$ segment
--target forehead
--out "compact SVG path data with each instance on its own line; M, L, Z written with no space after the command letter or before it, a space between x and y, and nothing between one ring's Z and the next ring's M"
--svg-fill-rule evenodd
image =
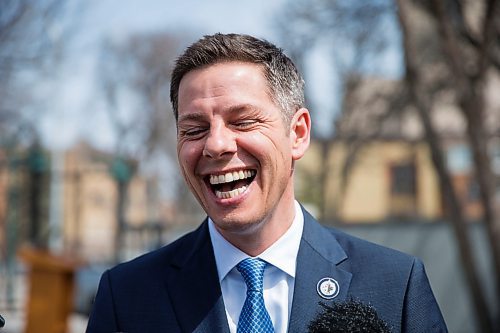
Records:
M247 103L259 101L270 101L268 85L261 65L243 62L224 62L200 68L189 72L182 79L179 86L179 114L190 110L200 104L206 106L210 104L231 103L229 102Z

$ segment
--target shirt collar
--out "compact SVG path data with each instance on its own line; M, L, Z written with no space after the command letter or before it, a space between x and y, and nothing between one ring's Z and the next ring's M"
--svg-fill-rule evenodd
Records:
M302 209L297 201L295 201L295 216L291 226L278 240L262 253L258 257L262 259L291 276L295 278L296 264L296 260L302 235L304 220ZM216 261L219 279L220 283L232 269L242 260L249 257L248 255L237 248L227 241L219 232L215 227L214 222L208 217L209 231Z

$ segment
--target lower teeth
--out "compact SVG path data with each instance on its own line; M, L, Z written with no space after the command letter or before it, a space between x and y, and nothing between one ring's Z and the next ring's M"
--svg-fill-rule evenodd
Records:
M215 193L218 198L225 198L223 199L233 198L244 192L247 188L247 186L245 186L229 191L225 192L217 191Z

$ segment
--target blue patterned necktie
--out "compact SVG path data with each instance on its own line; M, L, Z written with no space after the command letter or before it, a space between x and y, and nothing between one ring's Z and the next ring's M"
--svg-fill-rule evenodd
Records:
M274 329L269 314L266 310L263 295L263 279L266 262L258 258L248 258L243 260L237 265L237 269L242 275L247 286L247 293L245 302L240 315L237 329L237 333L274 333Z

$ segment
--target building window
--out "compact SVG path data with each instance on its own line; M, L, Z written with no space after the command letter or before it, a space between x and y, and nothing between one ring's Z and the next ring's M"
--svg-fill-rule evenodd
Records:
M416 212L416 169L414 163L408 162L409 163L398 164L390 166L390 189L391 193L390 198L390 210L392 217L400 218L411 217L415 216Z
M412 162L407 164L395 165L391 166L391 195L409 195L414 196L416 192L415 179L415 167Z

